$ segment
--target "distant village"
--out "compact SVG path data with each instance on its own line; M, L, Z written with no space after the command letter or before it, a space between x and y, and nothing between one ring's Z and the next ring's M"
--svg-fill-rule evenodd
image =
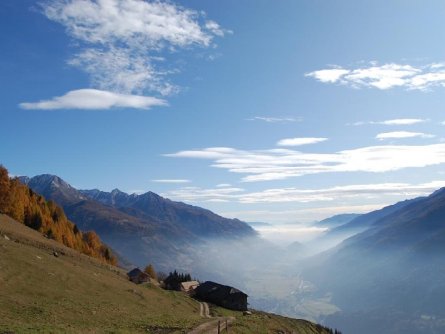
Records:
M210 281L201 283L196 280L192 280L191 275L179 273L175 271L170 273L167 277L158 277L153 267L150 265L143 270L135 268L127 273L129 280L136 284L140 284L149 283L157 285L167 290L181 291L192 297L204 302L208 302L228 309L247 312L248 310L247 294L233 287Z

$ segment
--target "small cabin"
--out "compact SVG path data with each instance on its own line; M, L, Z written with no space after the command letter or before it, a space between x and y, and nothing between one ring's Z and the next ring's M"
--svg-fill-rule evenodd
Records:
M201 300L209 302L223 307L229 309L240 311L247 311L247 299L248 295L237 289L232 287L209 281L206 281L198 286L195 290L195 297Z
M180 290L189 294L193 294L195 289L199 286L199 282L197 281L188 281L184 282L181 282L180 286Z
M140 270L139 268L136 268L127 273L129 280L136 284L140 284L142 283L149 282L150 278L150 276L146 273Z

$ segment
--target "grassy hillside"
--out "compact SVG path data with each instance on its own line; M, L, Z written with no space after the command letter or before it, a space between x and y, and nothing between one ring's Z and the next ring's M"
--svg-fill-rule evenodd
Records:
M108 247L102 243L97 234L93 231L83 232L79 230L77 226L68 220L62 208L52 201L48 201L42 196L37 194L28 187L20 182L18 178L9 178L7 169L0 165L0 213L5 214L26 225L69 247L88 255L99 259L106 263L115 264L117 260Z
M129 282L121 269L101 262L62 245L15 221L4 215L0 216L0 333L155 333L184 333L209 319L200 318L198 302L180 293L162 290L153 286L138 286ZM244 316L240 313L212 307L212 312L217 316L234 316L235 320L231 327L231 333L298 333L311 334L328 332L306 321L291 319L263 313L255 313L251 316ZM53 256L56 251L58 256Z

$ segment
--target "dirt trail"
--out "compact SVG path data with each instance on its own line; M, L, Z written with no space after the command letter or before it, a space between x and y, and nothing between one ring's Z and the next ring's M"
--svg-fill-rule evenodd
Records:
M209 307L207 303L203 302L200 302L200 316L204 318L211 318L210 313Z
M213 318L211 317L210 313L209 306L206 302L200 302L200 316L203 318L211 318L214 320L212 320L204 323L200 325L188 332L188 334L218 334L218 322L220 322L220 333L226 332L226 324L228 325L232 323L235 319L234 317L229 317L227 318L223 317Z
M225 334L226 330L226 322L227 320L227 325L229 325L235 321L234 317L223 318L225 317L218 317L220 318L215 318L215 320L210 321L200 325L187 333L190 334L217 334L218 332L218 321L220 321L220 332Z

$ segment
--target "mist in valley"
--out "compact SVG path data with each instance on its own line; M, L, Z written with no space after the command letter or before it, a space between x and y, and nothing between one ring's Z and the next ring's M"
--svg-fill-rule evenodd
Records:
M303 318L341 329L343 333L441 333L445 328L445 312L443 308L445 293L445 268L442 263L440 253L436 250L420 253L410 250L400 244L377 240L377 245L362 243L376 232L371 230L366 233L336 233L335 228L320 227L315 224L295 225L286 224L257 227L258 237L235 240L208 240L200 245L195 245L198 257L189 268L201 280L213 280L239 288L248 294L250 307L291 317Z

